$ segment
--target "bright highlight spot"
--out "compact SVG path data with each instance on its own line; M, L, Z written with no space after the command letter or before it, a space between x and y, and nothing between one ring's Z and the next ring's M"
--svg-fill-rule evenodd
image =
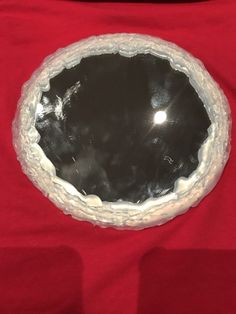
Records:
M36 109L36 116L40 116L38 117L42 118L44 113L44 108L42 104L40 103L38 103Z
M165 122L167 118L167 115L165 111L157 111L154 116L154 123L157 124L161 124Z

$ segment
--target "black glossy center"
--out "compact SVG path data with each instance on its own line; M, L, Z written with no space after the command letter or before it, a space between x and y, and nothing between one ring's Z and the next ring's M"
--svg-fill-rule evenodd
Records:
M148 54L140 54L130 58L115 54L106 54L98 56L92 56L81 60L80 64L70 69L65 69L61 74L50 80L50 90L43 93L40 103L37 108L36 127L41 136L39 144L54 165L58 176L74 185L81 193L98 195L103 201L113 201L122 200L136 202L141 202L150 197L156 197L164 195L173 190L175 181L180 177L188 177L198 166L198 151L208 134L207 130L210 125L210 121L203 104L186 75L173 69L168 61Z

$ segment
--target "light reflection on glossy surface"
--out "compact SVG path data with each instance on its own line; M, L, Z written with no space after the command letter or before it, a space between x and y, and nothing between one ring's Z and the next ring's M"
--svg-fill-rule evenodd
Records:
M163 124L167 119L167 115L166 111L162 110L158 111L154 114L154 124Z
M101 55L83 59L79 65L69 70L65 70L59 75L51 80L51 87L49 91L44 93L36 113L37 117L36 126L41 136L40 144L48 158L52 161L55 166L58 176L70 182L83 194L96 194L106 201L126 200L136 202L142 202L148 198L166 194L173 189L175 180L181 176L188 177L196 168L198 164L197 153L206 136L210 121L205 110L204 106L185 75L171 68L168 61L149 55L140 55L130 58L123 57L119 55Z

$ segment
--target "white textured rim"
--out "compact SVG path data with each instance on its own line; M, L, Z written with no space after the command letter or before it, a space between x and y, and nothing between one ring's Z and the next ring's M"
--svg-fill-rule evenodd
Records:
M13 126L13 138L14 146L23 170L35 185L58 207L62 209L64 213L72 215L76 219L88 221L103 226L111 226L124 229L140 229L156 225L160 225L180 214L184 213L190 207L195 205L207 194L212 190L221 175L229 155L230 130L231 126L230 112L227 100L222 91L206 70L201 62L193 57L188 53L174 44L157 38L145 35L120 33L95 36L80 41L58 51L47 58L27 83L23 87L22 92ZM72 185L56 176L56 169L38 144L40 136L35 127L36 107L41 98L42 92L50 90L50 79L56 76L65 68L70 68L80 63L80 59L93 55L99 55L106 53L118 53L129 58L140 53L148 53L168 60L173 68L186 74L204 104L212 124L208 130L208 137L199 150L199 164L196 170L187 178L179 178L175 184L174 191L164 196L157 198L150 198L140 204L125 202L102 202L98 196L92 195L84 196Z

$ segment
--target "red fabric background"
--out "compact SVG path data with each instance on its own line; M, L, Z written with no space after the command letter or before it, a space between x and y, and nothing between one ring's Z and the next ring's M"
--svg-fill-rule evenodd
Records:
M0 313L55 314L67 314L82 313L86 314L113 313L208 314L236 314L236 204L235 179L236 171L235 128L232 132L232 150L230 160L220 181L211 194L197 207L163 226L139 231L118 231L110 228L104 229L85 222L80 222L66 216L36 189L22 172L12 146L11 125L22 85L47 55L59 48L94 34L122 32L134 32L154 35L175 42L203 61L207 69L223 89L230 102L233 120L236 116L236 40L236 1L212 0L194 3L174 4L103 4L62 1L9 1L0 1L0 109L0 172L1 176L0 203Z

